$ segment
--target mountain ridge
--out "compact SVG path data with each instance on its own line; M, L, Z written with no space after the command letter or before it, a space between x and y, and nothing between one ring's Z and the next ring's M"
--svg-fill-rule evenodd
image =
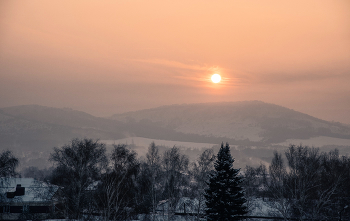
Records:
M156 139L164 139L191 142L219 142L225 140L232 143L250 145L265 145L283 142L289 139L307 139L312 137L325 136L346 139L350 139L350 127L343 124L325 121L303 113L284 107L259 101L242 101L238 102L223 102L188 104L180 104L170 105L113 115L109 118L96 117L83 111L78 111L68 108L56 108L37 105L23 105L4 108L0 108L0 136L8 140L15 140L24 137L29 141L33 135L33 140L52 139L54 143L60 141L64 142L75 137L87 137L97 139L119 139L131 136L137 136Z
M187 133L191 133L208 136L225 137L238 140L248 139L252 141L265 142L279 142L293 137L286 135L288 133L296 138L309 138L315 136L329 136L341 138L350 138L350 127L342 124L327 121L290 109L278 105L266 103L259 101L243 101L239 102L204 103L194 104L171 105L114 115L110 118L126 123L131 122L136 122L149 121L165 128L171 128L178 132Z
M350 127L341 124L326 121L277 105L254 101L245 102L174 105L163 106L156 108L114 115L117 119L96 117L82 111L76 111L69 108L55 108L36 105L26 105L4 108L0 109L0 150L11 149L21 158L24 166L31 166L44 167L50 165L47 160L53 147L58 147L68 143L74 138L84 138L99 139L105 142L108 148L112 148L111 144L128 137L137 137L155 140L165 140L179 142L218 144L222 142L228 142L233 148L238 161L241 165L253 163L259 159L268 162L273 150L282 150L290 140L305 141L309 139L319 141L326 140L330 141L336 138L344 138L341 143L345 144L348 139L350 144ZM323 148L340 148L344 154L349 152L349 145L333 145L328 141ZM141 154L146 151L147 146L137 147Z

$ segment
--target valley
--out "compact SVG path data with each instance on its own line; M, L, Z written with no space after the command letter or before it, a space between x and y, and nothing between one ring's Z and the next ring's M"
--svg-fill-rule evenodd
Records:
M342 155L350 154L350 127L344 124L326 121L280 106L257 101L245 101L243 102L196 104L172 105L115 115L109 118L102 118L68 108L54 108L35 105L18 106L0 109L0 126L1 150L11 149L22 161L20 167L35 166L41 168L49 167L51 163L47 160L54 147L59 147L67 143L74 138L88 138L97 139L106 144L107 150L111 150L114 144L126 144L137 153L139 157L144 157L149 145L153 142L164 152L168 148L176 146L189 156L190 160L194 161L204 149L211 148L217 150L221 142L228 142L232 148L233 155L236 160L236 165L240 167L247 165L255 166L261 163L269 165L274 150L282 152L291 144L297 145L301 144L319 148L323 151L327 151L337 148Z

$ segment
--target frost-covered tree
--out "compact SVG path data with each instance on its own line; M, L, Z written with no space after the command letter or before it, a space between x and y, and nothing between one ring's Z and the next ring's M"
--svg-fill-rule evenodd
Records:
M210 175L209 186L206 190L205 199L206 197L206 205L207 207L206 212L208 221L221 220L219 221L239 220L243 218L242 216L247 213L246 205L244 205L246 201L244 197L243 188L241 187L242 179L239 175L239 169L234 169L232 163L233 165L234 160L231 156L230 152L230 148L228 143L224 146L223 142L219 151L217 157L215 164L215 171Z
M208 175L214 170L214 163L216 159L213 149L206 149L199 157L196 162L192 162L192 169L190 172L195 182L191 182L191 188L193 192L193 196L198 200L198 204L194 205L193 205L196 211L197 215L197 220L201 220L200 219L201 214L205 207L205 198L204 196L207 185L209 179Z
M174 147L166 151L163 156L162 166L163 172L163 198L168 200L168 220L172 219L175 212L176 206L179 201L181 197L185 196L186 187L188 186L188 176L186 175L188 171L189 160L187 156L181 153L179 148L174 146Z

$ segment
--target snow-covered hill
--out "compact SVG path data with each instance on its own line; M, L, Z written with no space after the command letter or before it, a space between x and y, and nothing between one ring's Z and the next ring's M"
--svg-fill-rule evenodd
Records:
M194 160L202 147L208 148L223 142L229 142L235 155L237 164L243 166L261 162L269 162L274 149L282 150L290 144L303 144L330 149L339 148L340 152L345 154L350 152L350 127L339 123L327 122L299 112L279 106L256 101L248 101L245 102L174 105L116 115L109 119L96 117L81 111L32 105L19 106L0 109L0 137L1 143L0 150L11 149L20 157L23 165L39 166L45 163L52 148L67 144L72 138L88 138L104 140L107 144L120 143L130 143L133 139L140 155L144 154L149 144L154 141L159 145L171 147L175 145L190 149L185 153L191 155Z
M221 103L189 104L165 106L156 108L115 115L111 118L125 123L136 122L151 122L165 128L169 128L181 133L202 135L216 137L224 137L237 140L246 140L269 143L274 143L283 142L289 139L308 139L313 137L324 136L336 138L350 139L350 127L339 123L335 123L326 121L280 106L257 101L245 101L243 102Z

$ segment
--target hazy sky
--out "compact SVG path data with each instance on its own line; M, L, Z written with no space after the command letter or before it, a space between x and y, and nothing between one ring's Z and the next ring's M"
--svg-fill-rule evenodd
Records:
M251 0L238 1L184 0L119 0L108 1L90 0L39 0L0 0L0 107L28 104L35 104L57 107L68 107L90 113L97 116L107 116L117 113L172 104L226 101L259 100L284 106L324 119L350 123L350 0L344 0L265 0L261 1ZM216 85L210 82L210 75L220 73L224 81Z

